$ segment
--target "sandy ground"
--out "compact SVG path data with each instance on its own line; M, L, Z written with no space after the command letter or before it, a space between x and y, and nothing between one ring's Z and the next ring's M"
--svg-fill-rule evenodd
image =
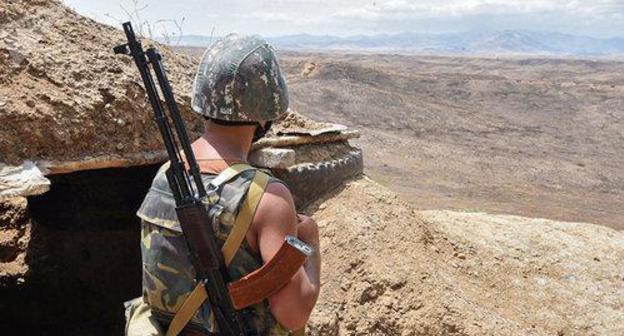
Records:
M624 234L615 230L591 224L561 222L512 216L446 211L418 212L394 193L365 177L349 183L309 209L321 227L323 264L322 294L312 320L311 335L621 335L624 331Z

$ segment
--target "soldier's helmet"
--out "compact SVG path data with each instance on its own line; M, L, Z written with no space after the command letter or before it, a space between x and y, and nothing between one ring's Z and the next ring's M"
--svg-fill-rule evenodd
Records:
M285 113L288 107L288 93L285 80L280 70L274 50L264 39L256 35L249 36L235 34L231 34L216 42L206 50L199 67L194 84L192 103L192 107L194 111L208 118L230 122L240 122L244 123L272 121L277 119Z

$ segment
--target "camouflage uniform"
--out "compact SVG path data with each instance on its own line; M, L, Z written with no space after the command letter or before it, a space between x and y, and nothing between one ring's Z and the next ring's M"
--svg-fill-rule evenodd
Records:
M166 327L195 285L195 273L188 255L188 251L175 211L175 202L165 175L166 167L162 167L157 174L149 191L137 214L142 220L141 246L143 263L143 301L148 304L155 319ZM223 244L231 229L241 204L257 170L248 170L221 186L208 200L207 208L213 220L215 232L220 244ZM271 314L266 299L264 302L239 311L246 335L288 335L288 332L277 323ZM262 266L261 256L255 252L244 242L228 268L231 279L236 280ZM204 332L216 332L215 323L211 314L210 304L206 302L201 307L187 327ZM202 174L206 187L216 175ZM279 180L271 178L270 182L279 182Z

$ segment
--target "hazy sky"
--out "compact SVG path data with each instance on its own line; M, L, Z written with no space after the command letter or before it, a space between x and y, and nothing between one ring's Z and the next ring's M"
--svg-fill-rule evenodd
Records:
M231 0L224 1L175 0L137 0L140 8L148 6L140 11L143 20L153 22L164 19L185 19L183 30L185 34L210 35L213 27L217 36L230 32L255 33L271 36L301 33L343 35L393 33L408 31L436 33L483 30L525 29L539 31L552 31L599 37L624 36L624 0L435 0L419 1L397 0ZM131 11L135 7L132 0L63 0L72 8L99 21L115 24L127 17L121 6ZM164 27L173 30L174 25L164 23L156 26Z

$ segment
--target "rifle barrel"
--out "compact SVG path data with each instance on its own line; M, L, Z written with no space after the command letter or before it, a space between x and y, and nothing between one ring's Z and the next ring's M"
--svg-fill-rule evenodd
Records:
M186 174L179 150L174 138L172 130L168 120L164 113L154 81L152 77L146 57L140 42L138 41L130 23L126 22L123 26L128 42L129 53L133 58L138 69L155 116L155 120L163 139L170 160L173 173L173 180L175 184L171 186L174 191L174 196L177 195L176 204L181 205L184 201L188 202L192 194L188 184L188 176Z
M198 193L200 199L207 195L206 193L195 156L192 149L186 129L173 94L173 91L166 75L160 54L153 48L149 48L146 52L147 57L152 65L165 100L170 112L170 115L177 133L179 141L185 156L190 172L193 177Z
M201 200L206 194L202 178L181 116L159 54L154 48L150 48L145 52L141 44L137 39L130 22L122 24L129 43L114 48L114 52L132 56L142 78L156 121L170 160L170 167L165 173L176 202L176 213L186 241L198 283L203 283L209 295L210 304L219 329L219 335L234 336L244 336L243 329L228 293L226 281L230 278L213 229L211 221ZM171 127L171 123L164 111L159 93L152 75L152 69L155 74L175 129ZM185 168L182 156L182 150L190 169ZM197 189L197 195L194 191L191 175Z

